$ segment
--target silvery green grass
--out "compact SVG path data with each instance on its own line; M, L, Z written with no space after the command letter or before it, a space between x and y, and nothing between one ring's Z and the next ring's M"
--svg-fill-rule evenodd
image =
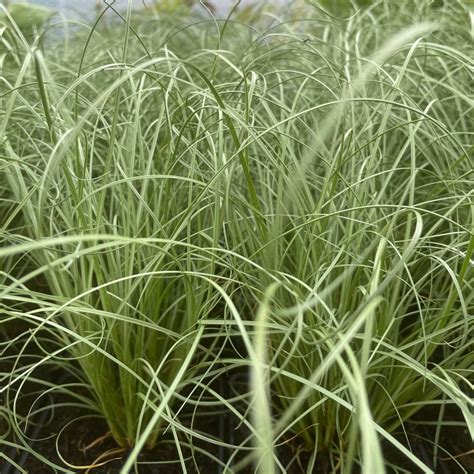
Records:
M83 470L62 455L60 433L56 442L61 467L35 449L26 431L41 410L79 408L92 419L104 418L124 460L122 473L139 472L138 454L163 442L175 443L182 472L193 470L196 438L227 448L229 444L201 431L197 420L207 410L233 413L248 434L231 446L232 455L217 461L226 473L250 467L262 474L292 471L280 454L285 442L299 448L290 464L309 474L324 464L330 472L406 472L384 457L386 445L426 473L435 469L410 451L405 426L421 408L432 405L438 414L432 452L452 458L461 472L467 472L460 460L439 444L448 406L460 414L458 425L474 437L472 409L472 328L474 303L473 6L466 1L408 1L340 2L340 9L317 0L303 2L284 12L263 8L233 12L229 20L217 21L203 4L196 13L168 16L170 8L117 12L57 33L57 21L21 28L6 8L2 7L0 97L0 322L1 459L14 448L33 456L58 473ZM231 373L249 374L227 398L215 391L215 382ZM237 340L241 350L223 350Z

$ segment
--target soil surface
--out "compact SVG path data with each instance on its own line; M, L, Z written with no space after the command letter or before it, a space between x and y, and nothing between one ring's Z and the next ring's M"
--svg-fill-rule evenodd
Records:
M41 428L41 439L36 440L33 446L42 456L72 472L89 472L95 474L110 474L119 473L128 453L118 448L108 433L107 425L100 417L85 416L84 409L68 407L57 411L56 415ZM467 430L458 426L443 427L440 434L440 447L436 467L433 463L433 440L435 436L434 428L429 429L420 422L436 418L434 410L425 410L417 415L417 419L407 425L408 439L412 451L436 473L445 474L469 473L474 471L474 458ZM183 472L176 447L171 435L164 435L155 450L143 452L138 461L138 474L177 474ZM227 462L232 451L221 448L211 443L194 438L192 443L201 450L192 457L190 450L186 448L185 443L181 446L182 456L185 460L187 472L192 473L218 474L223 472L222 464ZM193 428L216 438L232 444L240 444L248 434L227 415L211 414L194 421ZM279 458L288 474L305 473L309 455L294 441L279 449ZM386 457L390 462L414 474L423 472L407 460L395 449L386 445L384 449ZM22 460L23 468L33 474L54 473L53 469L31 455ZM319 463L315 473L326 474L333 472L327 464ZM12 474L16 471L3 465L1 474ZM255 472L250 465L238 471L247 474ZM459 419L459 414L452 410L447 410L453 412L448 414L452 420ZM397 434L397 439L407 445L407 438ZM61 461L57 449L63 458L70 466ZM221 464L213 459L222 459ZM95 466L87 470L84 466ZM389 468L389 472L398 472Z
M117 446L109 434L105 421L100 416L95 416L66 396L58 394L48 399L44 396L44 402L56 407L54 412L45 411L36 415L27 434L31 437L30 446L43 457L71 473L118 474L129 453ZM447 405L442 419L449 422L437 434L435 422L439 419L439 408L427 406L405 425L406 433L394 433L394 436L437 474L474 473L474 455L472 443L459 410ZM249 452L249 431L239 423L239 419L230 413L216 412L211 411L198 417L183 411L181 422L196 432L231 445L230 449L197 437L180 439L181 458L185 461L187 473L221 474L226 463L230 468L225 472L254 473L254 468L250 465L243 466L237 472L235 468ZM154 450L144 450L138 460L136 474L181 474L183 470L172 433L165 433ZM278 448L278 457L287 474L305 473L310 457L298 440L294 438ZM223 377L212 386L227 400L237 393L245 393L248 389L246 372L242 372ZM56 471L38 457L32 455L26 456L11 450L6 455L11 457L30 474L48 474ZM387 469L394 474L402 472L417 474L422 472L398 451L386 442L383 446L386 460L399 468ZM33 394L21 397L18 409L19 414L26 415L42 386L30 382L21 392ZM69 377L46 367L36 374L39 379L65 382ZM331 467L324 456L318 456L318 462L313 474L326 474L337 472L337 468ZM0 474L15 474L19 472L0 457ZM2 373L8 373L7 361L3 359L0 363ZM0 417L0 428L2 433L6 432L5 420ZM185 446L191 442L195 448L193 457L190 449ZM86 390L78 387L77 391L87 396ZM246 412L244 406L235 406L242 413ZM235 446L244 446L236 455ZM439 442L437 450L434 441L438 436Z

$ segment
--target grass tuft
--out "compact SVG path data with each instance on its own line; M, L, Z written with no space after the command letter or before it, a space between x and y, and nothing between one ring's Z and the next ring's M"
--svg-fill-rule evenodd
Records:
M400 472L404 463L432 473L441 461L441 432L454 420L474 438L472 411L472 367L474 213L472 119L472 12L464 2L377 2L345 2L338 16L323 2L307 2L280 14L270 10L236 11L226 20L215 19L209 9L196 14L183 8L181 20L160 10L115 11L115 22L99 14L96 22L60 38L37 25L29 34L8 10L0 34L0 242L0 383L0 444L5 452L23 451L59 472L88 468L63 457L59 434L56 451L63 464L46 458L31 441L30 429L45 407L62 410L53 393L67 399L66 405L104 418L123 459L122 472L139 472L139 456L169 441L175 446L179 468L185 473L203 452L202 441L227 456L206 455L230 473L254 463L255 472L327 472ZM411 429L429 405L437 412L431 460L410 446ZM238 421L240 437L229 442L201 429L199 421L210 410ZM15 454L1 454L9 464L22 471ZM55 373L66 374L63 383L51 379ZM387 454L391 445L398 453L395 461ZM468 472L454 452L455 465ZM229 374L245 379L235 384Z

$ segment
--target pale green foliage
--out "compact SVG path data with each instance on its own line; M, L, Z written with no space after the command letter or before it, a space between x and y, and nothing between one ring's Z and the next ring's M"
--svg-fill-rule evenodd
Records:
M291 21L277 21L274 14L254 18L252 23L201 21L184 26L174 19L158 17L127 11L121 24L94 29L43 51L20 37L2 39L9 52L1 85L0 206L0 297L4 335L16 335L3 343L2 389L6 400L2 413L19 446L31 451L16 401L26 390L22 383L37 379L45 388L63 392L84 408L105 418L118 445L133 448L123 472L130 472L144 445L155 446L163 436L193 450L193 435L223 447L227 444L199 431L186 416L211 408L232 413L247 431L248 437L236 443L225 467L235 471L251 462L264 474L286 470L278 446L296 436L311 451L306 471L328 458L331 469L349 473L359 464L364 472L383 472L387 466L381 443L391 444L428 473L430 469L394 436L424 405L451 405L464 415L466 428L474 433L467 388L474 361L469 349L474 305L474 238L472 112L472 48L468 10L459 2L434 11L431 2L379 2L341 19L312 6L287 14ZM40 379L36 370L59 366L87 389L87 395ZM250 370L249 387L238 386L229 396L216 393L214 382ZM183 472L189 460L178 450Z
M13 3L8 9L9 14L19 29L25 34L31 34L35 29L40 30L50 18L54 15L54 11L44 6L27 3ZM11 27L11 22L6 13L0 13L0 22L5 24Z

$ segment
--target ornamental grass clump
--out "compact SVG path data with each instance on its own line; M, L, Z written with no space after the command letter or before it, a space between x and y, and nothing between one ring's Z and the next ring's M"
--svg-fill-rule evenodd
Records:
M278 446L295 433L302 437L311 453L310 466L320 464L329 456L332 471L351 472L358 463L364 472L385 472L381 441L393 445L425 472L431 470L393 437L422 407L449 405L457 407L472 437L474 432L468 388L474 360L468 344L472 335L474 222L473 217L472 101L468 94L472 79L472 62L461 48L468 35L467 11L459 11L465 21L465 31L451 22L455 11L442 11L434 23L423 23L430 11L421 9L419 23L392 34L390 26L415 22L412 11L381 2L342 23L315 23L293 33L293 42L304 39L306 46L295 54L288 45L288 63L295 59L298 69L280 70L279 82L285 86L276 104L287 112L278 122L270 115L265 123L280 144L278 165L261 174L262 188L275 196L265 199L268 233L265 242L254 232L252 260L272 269L280 284L266 304L267 359L266 379L273 389L267 400L274 412L272 447ZM254 300L261 301L270 281L256 277L249 286ZM283 48L277 52L278 60L284 62ZM268 454L268 443L260 448Z
M154 446L162 429L162 419L179 425L171 407L175 392L184 387L212 352L214 343L199 322L214 311L231 283L219 244L223 232L216 223L222 220L222 209L229 198L229 177L215 175L220 165L219 149L213 147L214 136L224 133L214 95L202 87L210 83L199 64L212 68L223 61L210 52L186 52L184 59L163 46L151 56L141 38L132 37L129 11L125 27L116 26L113 41L125 30L121 48L103 50L95 40L96 29L65 58L60 46L48 53L37 43L29 44L18 30L10 32L21 47L7 58L15 72L3 83L2 178L6 191L1 205L5 213L2 228L4 270L1 293L6 317L24 321L29 327L22 335L24 343L4 388L7 392L34 375L34 370L52 360L63 367L72 364L92 396L89 406L105 417L115 441L122 447ZM36 344L44 351L36 364L24 364L22 354ZM19 423L16 434L28 445ZM47 349L43 347L43 333L50 339ZM223 63L222 74L224 78L229 68ZM14 418L16 401L10 400Z
M273 13L248 19L240 12L239 21L189 18L186 26L156 9L132 14L131 1L127 12L102 28L103 17L85 32L77 31L74 41L47 42L47 35L27 38L14 26L4 31L1 92L0 159L1 264L0 291L3 332L11 338L2 343L2 392L6 400L0 415L11 432L0 443L27 451L51 467L58 467L30 446L27 427L47 393L60 392L71 400L70 405L105 419L121 455L129 453L121 472L137 469L138 455L172 438L183 473L199 449L195 440L208 442L231 454L215 462L230 473L253 462L258 473L291 472L299 461L303 472L384 472L398 462L386 457L387 445L426 473L436 470L445 407L454 407L463 428L474 435L469 390L474 360L468 345L472 336L474 231L472 129L472 55L467 50L472 42L468 10L461 1L442 7L427 2L376 2L355 11L347 4L341 15L325 9L325 3L309 2L280 19ZM438 412L432 467L410 448L407 431L416 414L428 405ZM205 432L194 424L209 411L237 419L241 430L232 443ZM29 414L20 408L32 383L36 390ZM46 375L56 371L69 374L65 382L54 382ZM230 374L247 380L235 385ZM79 468L65 458L68 468Z

